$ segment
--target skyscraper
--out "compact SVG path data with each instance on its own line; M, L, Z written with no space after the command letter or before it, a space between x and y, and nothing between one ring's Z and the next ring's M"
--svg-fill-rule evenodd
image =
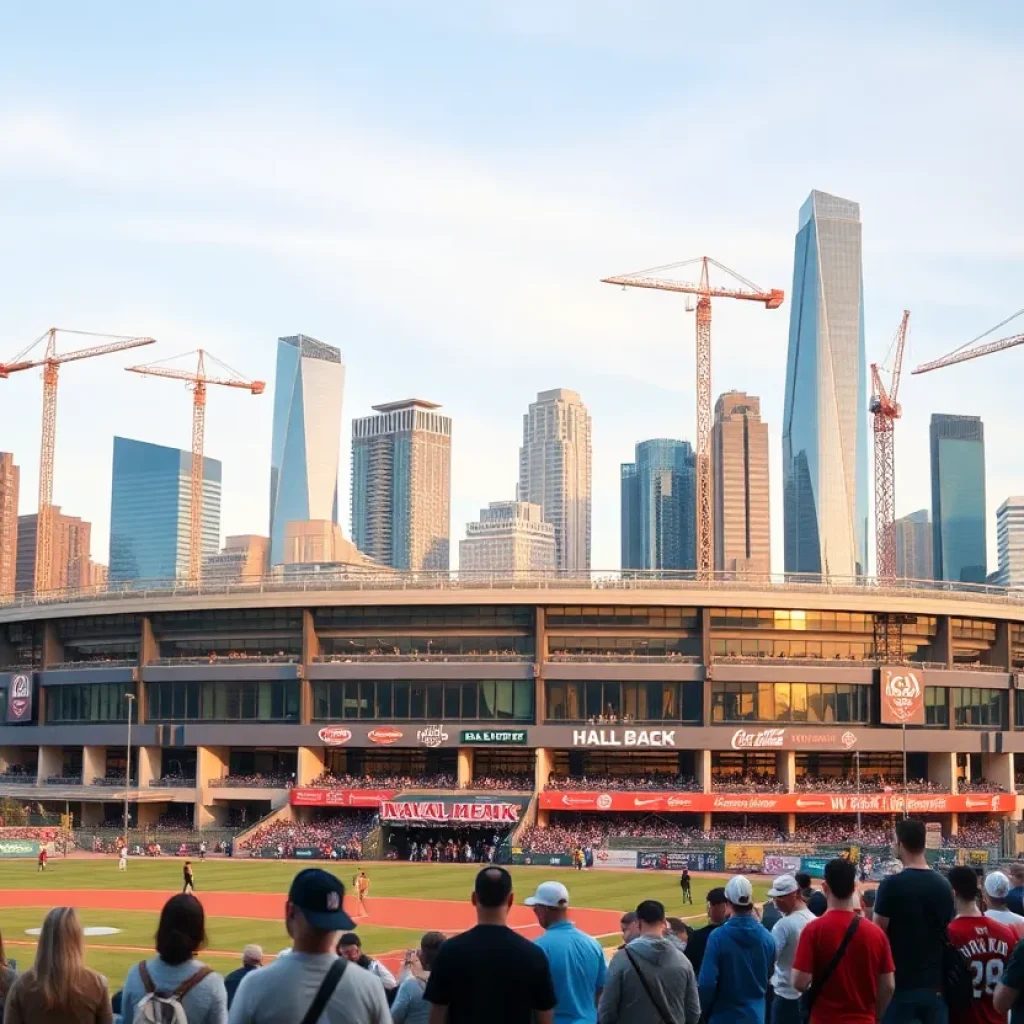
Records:
M895 529L897 577L906 579L925 580L932 580L932 530L927 509L923 509L895 520Z
M541 507L535 504L511 501L491 502L488 507L481 510L479 521L467 523L467 538L459 542L459 571L545 571L555 569L555 543L553 526L543 520Z
M109 581L166 580L188 576L190 563L191 491L191 452L114 436L109 561ZM218 460L203 458L202 559L218 554L220 542L222 467Z
M727 392L717 399L712 436L712 461L714 472L715 570L723 571L770 573L770 537L768 427L760 419L760 399L741 392Z
M0 451L0 604L13 600L16 591L17 561L18 511L20 471L13 461L13 454Z
M940 414L933 414L930 423L930 437L934 575L936 579L960 582L985 583L987 570L984 433L981 417Z
M52 568L50 578L54 591L75 590L90 586L93 581L93 564L91 560L91 524L79 518L62 514L59 506L53 506ZM16 589L18 593L31 594L35 588L35 568L38 521L37 513L18 517L17 534Z
M637 443L635 463L622 465L621 483L622 487L621 506L630 513L629 522L623 521L622 536L622 569L694 569L696 565L696 498L695 455L689 442L663 439L655 439Z
M359 550L383 565L402 570L449 570L451 418L434 411L441 407L433 402L411 399L372 407L379 414L353 420L352 463L352 539Z
M868 467L867 396L861 264L861 225L858 204L814 190L801 209L796 240L783 428L784 560L787 573L852 575L866 572L868 543Z
M303 335L279 338L275 378L270 487L270 509L271 565L283 562L284 527L288 521L328 520L338 522L338 471L345 372L339 349Z
M1024 587L1024 496L1014 496L1006 499L997 509L997 538L999 569L999 583L1003 586L1017 588Z
M591 419L579 395L567 389L554 389L540 392L524 417L524 438L520 453L518 500L541 505L545 521L555 526L556 567L563 570L586 571L590 570L591 532Z

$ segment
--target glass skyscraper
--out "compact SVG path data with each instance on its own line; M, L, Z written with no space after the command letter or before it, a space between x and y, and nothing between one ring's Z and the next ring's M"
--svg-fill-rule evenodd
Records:
M166 580L188 576L190 563L191 491L191 452L114 436L109 561L109 581ZM218 460L203 458L203 487L202 557L216 555L220 547L222 468Z
M930 423L930 453L931 463L933 570L936 579L958 582L985 583L987 575L985 465L983 424L980 417L939 414L933 414Z
M694 569L696 565L696 497L695 456L690 442L662 439L656 439L637 443L635 463L621 465L621 557L623 569Z
M338 521L338 471L345 368L339 350L307 336L298 336L279 338L275 379L271 462L270 509L271 565L282 564L284 556L284 530L287 522L317 520Z
M814 190L801 209L796 240L783 428L784 555L785 572L842 575L866 573L868 542L868 403L863 316L860 213L858 204Z

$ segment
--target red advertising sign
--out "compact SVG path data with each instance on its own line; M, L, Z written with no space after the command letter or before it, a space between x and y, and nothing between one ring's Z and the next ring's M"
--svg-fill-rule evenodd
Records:
M290 792L290 803L295 806L348 807L354 808L377 809L383 802L391 800L397 793L393 790L326 789L320 788L293 788Z
M924 686L920 670L902 666L886 666L881 669L880 677L881 687L881 724L925 725L924 694Z
M507 803L480 803L433 801L410 801L406 802L384 802L379 813L382 820L401 821L399 820L434 822L516 824L519 820L521 808L519 804Z
M390 745L402 739L404 734L400 729L387 727L371 730L367 735L368 740L374 744L383 745Z
M759 794L703 793L544 792L539 795L539 808L544 810L658 813L688 813L723 812L827 814L862 813L903 814L904 794L897 792L856 795L844 794ZM1015 809L1016 796L1008 793L958 795L925 793L908 795L907 813L999 813Z
M344 744L351 740L353 734L349 729L337 726L329 726L320 729L318 734L319 738L325 745L336 746Z

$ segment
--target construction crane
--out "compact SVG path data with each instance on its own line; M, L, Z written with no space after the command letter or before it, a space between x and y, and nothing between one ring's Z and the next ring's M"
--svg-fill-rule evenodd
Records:
M602 283L696 295L696 390L697 398L696 465L697 495L696 564L699 577L707 578L713 569L714 555L711 449L712 411L711 396L711 301L712 297L747 300L763 303L767 309L778 309L784 301L784 292L778 289L764 290L713 259L705 256L633 273L605 278ZM695 283L667 278L660 275L700 264L699 280ZM710 282L710 267L730 276L739 287L713 287Z
M51 328L5 364L0 362L0 379L6 379L13 373L43 367L43 399L34 584L35 594L42 594L53 589L53 487L58 375L60 365L153 344L155 339ZM64 353L57 353L56 346L58 334L104 339L105 343ZM44 356L34 359L28 358L36 348L45 342Z
M190 545L189 579L195 584L200 580L202 563L202 496L206 397L207 385L216 385L247 390L254 395L261 395L265 389L265 382L246 378L204 350L200 349L175 358L180 359L197 356L197 365L195 371L182 369L158 363L127 367L128 372L184 381L193 398ZM212 378L206 374L207 359L225 375Z
M910 313L905 309L890 350L894 354L889 389L885 388L878 363L871 363L872 391L869 408L873 418L875 474L876 573L879 579L888 581L896 578L894 440L894 426L903 411L897 400L899 389Z
M947 355L938 359L922 364L913 370L912 374L921 374L1011 348L1024 343L1024 334L1015 335L971 348L984 338L1000 329L1024 313L1022 309Z

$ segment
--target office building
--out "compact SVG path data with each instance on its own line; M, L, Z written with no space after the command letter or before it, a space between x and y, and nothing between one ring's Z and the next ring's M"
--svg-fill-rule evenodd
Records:
M866 572L868 543L868 468L867 391L863 309L859 204L814 190L801 209L796 239L783 426L784 559L785 572L849 576Z
M997 541L999 566L998 581L1001 586L1017 588L1024 587L1024 496L1014 496L1006 499L997 509Z
M677 570L694 569L696 565L696 495L695 456L691 445L684 441L656 439L637 443L634 463L621 466L621 506L623 510L621 559L623 569L656 569Z
M18 510L20 475L19 467L15 465L12 453L0 452L0 603L12 601L16 591L17 563Z
M338 349L305 335L279 338L278 344L273 413L270 493L271 564L282 563L285 524L290 521L327 520L338 522L338 476L345 369Z
M579 395L567 388L540 392L524 417L524 437L521 451L517 500L541 505L545 521L554 525L556 548L556 567L562 570L589 571L591 546L591 419Z
M190 570L191 532L191 452L115 436L113 449L109 565L110 581L163 580L187 578ZM220 547L222 468L218 460L203 458L202 559L215 555Z
M53 506L52 568L50 577L54 591L75 590L90 586L92 579L91 544L91 524L79 518L62 514L59 506ZM16 592L30 595L35 589L35 571L38 524L37 513L17 517Z
M980 417L940 414L933 414L930 423L930 440L933 540L933 567L935 579L958 582L985 583L987 571L984 429Z
M377 565L372 559L360 552L352 542L345 540L340 526L328 520L288 522L285 528L285 545L283 566L287 567L304 566L358 566L373 567Z
M714 510L715 570L723 572L770 573L770 533L768 427L761 419L759 398L740 392L727 392L717 399L712 435L712 450Z
M257 535L234 535L226 538L224 546L219 553L207 557L203 564L203 577L206 582L217 581L227 583L238 583L263 577L269 572L269 537Z
M459 542L459 571L547 571L555 569L555 544L554 527L543 520L542 509L536 504L512 501L491 502L488 507L481 510L479 521L466 524L466 539Z
M449 569L451 419L437 412L440 406L431 402L413 399L373 406L376 415L353 420L352 463L352 539L358 549L376 562L395 569L440 570Z
M932 580L932 530L927 509L923 509L896 520L894 524L895 533L897 577L906 579L925 580Z

